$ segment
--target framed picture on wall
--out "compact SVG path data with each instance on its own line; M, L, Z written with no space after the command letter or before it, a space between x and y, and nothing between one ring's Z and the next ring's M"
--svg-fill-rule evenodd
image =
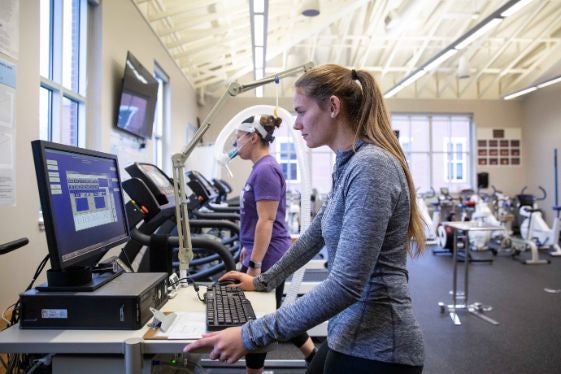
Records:
M493 128L492 133L493 138L504 138L505 136L505 130L503 129L494 129Z
M477 129L477 142L476 165L502 166L516 166L522 164L521 133L521 128L506 127L504 128L485 128Z

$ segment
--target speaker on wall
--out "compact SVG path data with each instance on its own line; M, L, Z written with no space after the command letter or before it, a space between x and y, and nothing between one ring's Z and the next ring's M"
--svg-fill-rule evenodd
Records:
M487 172L480 172L478 173L477 174L477 188L479 189L484 188L488 188L489 186L489 173Z

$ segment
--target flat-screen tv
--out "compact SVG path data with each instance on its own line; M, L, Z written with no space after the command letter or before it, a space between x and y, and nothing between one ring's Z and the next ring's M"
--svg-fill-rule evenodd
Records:
M117 157L110 154L44 141L32 141L32 148L50 258L51 268L47 273L48 286L41 289L61 291L69 290L91 291L119 274L115 273L102 274L98 273L92 274L92 269L108 250L128 240L129 233Z
M134 135L144 139L152 137L154 116L158 92L158 82L152 75L129 51L127 55L120 98L117 113L117 127Z

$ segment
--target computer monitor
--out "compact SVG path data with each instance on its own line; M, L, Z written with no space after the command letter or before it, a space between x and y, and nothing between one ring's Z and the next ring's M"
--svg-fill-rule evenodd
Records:
M32 147L38 186L50 258L51 268L47 273L48 285L41 290L57 290L87 291L94 290L120 273L111 271L92 274L92 269L106 253L110 249L128 240L129 234L121 186L117 156L100 152L44 141L32 141Z

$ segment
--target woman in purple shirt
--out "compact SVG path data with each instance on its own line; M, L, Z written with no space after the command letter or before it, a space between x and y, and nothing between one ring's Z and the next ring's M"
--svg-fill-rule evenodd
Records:
M280 126L282 119L270 115L251 116L240 124L236 133L236 146L240 159L251 160L253 164L252 170L240 194L240 232L242 248L241 259L242 271L252 276L257 276L266 271L279 260L292 244L285 222L286 204L286 183L281 169L274 157L269 154L269 145L274 139L273 134L276 128ZM313 357L316 347L305 332L289 341L299 347L309 363ZM246 356L247 372L251 374L256 373L261 373L263 369L266 353L251 353ZM276 288L276 297L277 309L280 305L284 286L284 282Z

